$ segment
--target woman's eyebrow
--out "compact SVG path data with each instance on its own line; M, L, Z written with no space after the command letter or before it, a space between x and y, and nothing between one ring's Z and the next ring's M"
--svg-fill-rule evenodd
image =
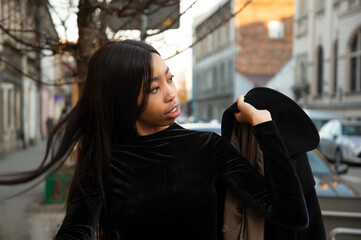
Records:
M161 78L158 76L154 77L151 79L151 82L159 80ZM169 68L168 66L165 72L165 74L166 76L169 72Z

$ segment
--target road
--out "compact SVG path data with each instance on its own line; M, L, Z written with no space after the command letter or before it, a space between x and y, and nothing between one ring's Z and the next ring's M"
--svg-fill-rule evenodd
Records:
M29 187L34 183L18 185L10 186L0 186L0 240L47 240L51 239L57 229L57 225L63 217L63 206L55 205L46 205L42 204L44 193L44 181L29 191L16 197L7 198L22 191ZM0 174L18 171L31 170L40 164L45 150L45 141L26 149L17 151L1 159L0 160Z
M344 174L340 175L341 179L342 179L347 182L355 189L359 192L361 193L361 165L349 165L347 174Z
M30 184L17 185L13 186L0 186L0 240L45 240L52 239L56 232L64 216L64 205L52 204L43 204L44 194L44 183L42 183L31 190L19 196L8 199L4 199L29 187ZM40 164L45 150L45 142L41 142L35 146L15 152L1 159L0 160L0 174L9 172L25 170L31 170ZM345 181L351 184L353 188L361 192L361 166L354 166L349 166L348 173L339 176Z

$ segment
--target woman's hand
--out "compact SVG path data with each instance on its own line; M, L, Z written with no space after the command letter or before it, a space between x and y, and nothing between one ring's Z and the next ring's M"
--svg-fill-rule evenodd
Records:
M244 101L244 96L241 96L237 98L237 106L240 112L234 114L237 121L240 122L246 122L254 126L261 123L269 121L273 120L272 119L270 112L267 110L259 110Z

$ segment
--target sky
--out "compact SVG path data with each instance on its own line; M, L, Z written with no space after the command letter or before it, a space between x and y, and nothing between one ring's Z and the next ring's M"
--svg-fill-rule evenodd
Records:
M192 43L192 24L193 18L202 14L219 5L222 0L181 0L181 12L188 8L194 1L196 1L195 5L190 9L181 17L180 28L169 30L164 33L164 39L166 43L160 42L157 44L156 40L150 40L152 44L157 45L156 47L160 52L164 58L175 53L176 50L182 50ZM78 37L77 21L77 17L76 15L78 0L71 1L73 5L69 7L69 0L49 0L50 5L55 9L51 11L55 25L61 39L66 39L69 41L76 41ZM68 30L65 32L59 19L65 20L66 18L65 24Z
M177 29L172 29L165 32L161 40L159 40L159 36L149 39L149 43L155 47L159 51L163 58L167 58L175 53L176 51L185 49L192 44L192 27L193 21L196 17L201 15L220 5L225 0L181 0L180 7L180 11L183 12L196 1L193 7L186 12L180 19L180 27ZM53 19L55 25L61 39L71 41L76 41L78 37L77 20L76 14L77 10L78 0L70 1L74 5L69 7L69 0L49 0L50 5L55 9L50 9ZM166 61L166 63L175 76L175 80L177 83L177 75L183 77L185 73L187 95L190 95L192 74L192 49L187 49L186 51ZM65 20L66 32L62 26L64 26L59 19Z
M163 58L167 58L175 53L176 51L185 49L192 44L192 25L194 19L203 14L218 6L224 0L181 0L180 7L180 11L183 12L196 1L193 7L186 12L180 19L180 28L165 31L161 41L157 40L158 36L153 39L149 39L149 42L159 51ZM77 20L76 14L77 10L78 0L71 1L73 5L69 7L69 0L49 0L50 5L55 9L50 9L54 23L61 39L66 39L69 41L76 41L78 37ZM187 49L186 51L166 61L166 63L175 77L175 83L180 82L180 78L185 79L185 87L187 91L187 98L189 98L191 94L192 82L192 49ZM62 26L64 26L59 19L65 20L66 32Z
M78 0L71 1L73 6L69 6L69 0L49 0L50 5L55 9L51 11L53 18L53 20L57 28L59 34L62 39L66 39L70 41L76 41L78 37L77 26L76 19L77 19L76 15ZM181 12L188 8L193 2L196 2L194 6L185 14L181 17L181 21L180 28L176 30L172 30L168 31L167 35L170 39L171 44L176 44L173 42L181 42L182 40L186 40L191 39L192 23L193 18L208 11L222 2L222 0L181 0ZM66 34L59 19L66 20L65 24L67 28Z

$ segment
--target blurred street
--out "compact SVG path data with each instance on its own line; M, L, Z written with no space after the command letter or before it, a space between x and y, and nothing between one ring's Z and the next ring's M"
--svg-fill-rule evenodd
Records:
M32 184L26 184L11 186L0 186L0 240L45 240L52 239L61 223L64 215L64 204L43 204L44 198L45 183L43 182L31 190L19 196L5 200L3 199L20 192ZM11 154L0 159L0 172L3 173L16 171L29 170L33 169L41 162L45 149L45 140L32 147L14 152ZM361 166L355 165L350 165L346 174L339 176L345 181L349 183L357 191L361 192Z
M43 204L44 194L44 181L34 188L27 192L19 196L8 199L6 198L20 192L34 183L30 183L12 186L0 186L0 240L48 240L53 238L64 215L63 211L64 205L60 204ZM39 165L42 159L45 149L45 142L41 142L36 145L25 149L16 151L11 154L0 159L0 172L4 173L17 171L30 170Z
M203 123L203 130L211 126L220 135L223 112L241 95L246 95L255 88L263 87L275 90L283 94L304 110L315 125L320 136L319 155L315 157L315 168L321 169L312 170L317 183L316 188L326 193L317 192L320 203L323 195L326 203L323 207L330 212L327 226L328 230L353 226L361 232L361 208L352 208L361 204L361 165L349 164L347 173L336 175L325 158L332 160L331 164L345 160L352 162L360 162L361 156L361 1L289 0L216 0L212 1L202 0L106 0L41 0L37 1L19 0L0 0L0 175L33 170L40 164L45 152L46 141L59 121L83 126L78 139L89 139L91 147L96 141L84 134L93 131L89 126L108 126L106 122L118 123L118 114L105 114L101 118L95 107L104 106L103 111L118 112L107 106L121 106L124 93L131 93L136 100L137 89L123 88L127 81L136 81L138 74L124 77L133 64L132 57L135 53L129 52L126 71L118 64L114 65L114 70L108 71L115 62L104 55L104 65L96 64L100 70L88 67L94 53L108 42L117 42L126 39L140 41L152 45L163 59L167 67L167 72L174 74L175 95L179 104L179 122L193 124L196 129ZM61 170L47 179L46 183L37 179L29 183L11 186L0 186L0 240L51 240L59 228L65 213L65 193L74 169L65 164ZM69 114L82 96L89 96L89 105L85 108L79 107L79 117ZM115 91L109 87L109 94L105 94L109 82L123 90ZM129 119L139 120L132 109L120 116L130 114ZM122 131L116 131L111 127L105 136L116 134L122 135ZM358 224L348 226L345 222L348 218ZM157 65L151 60L152 75ZM277 101L270 101L268 105L282 105ZM347 169L343 165L337 169L339 173ZM102 69L111 75L98 74ZM116 60L127 61L122 56ZM340 216L345 213L351 216ZM148 76L154 79L158 76Z
M356 190L361 193L361 166L355 165L349 165L348 168L348 172L345 174L344 175L340 175L341 179L348 183Z

